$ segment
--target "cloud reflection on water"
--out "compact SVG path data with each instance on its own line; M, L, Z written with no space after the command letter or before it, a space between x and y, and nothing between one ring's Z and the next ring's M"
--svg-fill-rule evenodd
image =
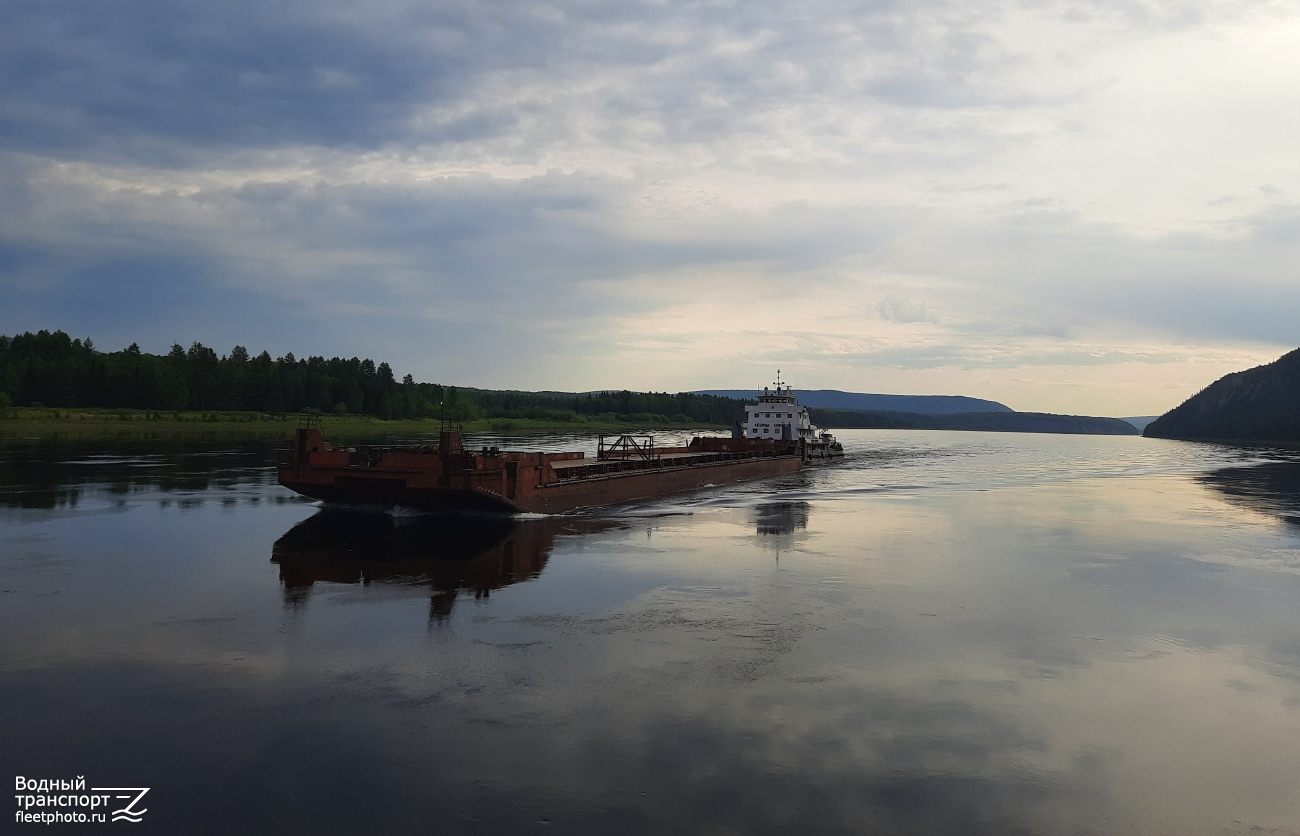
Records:
M183 513L162 500L217 498L260 482L257 470L193 493L188 483L144 482L122 513L87 519L13 507L0 520L0 704L10 717L5 750L23 753L16 775L122 773L158 788L158 832L354 832L368 825L394 831L628 833L723 831L911 834L1135 832L1203 835L1293 826L1300 703L1300 580L1268 556L1296 548L1295 530L1276 521L1295 507L1288 481L1255 467L1188 475L1197 454L1213 469L1225 458L1213 449L1133 441L859 432L860 462L609 513L538 520L467 520L312 512L301 505L206 503ZM88 467L67 461L50 472L84 473Z

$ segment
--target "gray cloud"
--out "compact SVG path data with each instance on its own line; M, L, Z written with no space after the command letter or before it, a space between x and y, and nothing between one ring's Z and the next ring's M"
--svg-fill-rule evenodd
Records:
M924 304L911 302L910 300L889 296L879 302L877 307L882 319L889 321L901 323L937 322L937 317L927 309Z
M418 9L391 4L368 7L366 14L349 4L295 3L273 6L248 2L211 4L142 1L112 6L90 2L8 4L3 67L4 129L14 147L66 155L96 154L177 164L197 150L230 147L274 148L294 143L374 147L404 133L416 106L454 99L472 73L492 64L496 55L517 63L539 60L520 31L524 23L496 32L490 20L475 20L471 7L446 4ZM452 124L446 130L464 136L491 132L493 125L481 120L476 125Z
M499 345L600 363L615 344L695 345L697 337L645 324L686 299L763 298L797 287L859 313L858 328L805 320L800 347L766 345L747 356L786 352L815 362L826 354L912 368L1124 361L1155 340L1290 344L1300 301L1290 270L1300 227L1284 165L1213 192L1232 201L1178 199L1218 214L1204 221L1160 205L1130 217L1089 191L1105 168L1087 168L1100 147L1121 161L1130 150L1097 98L1132 89L1134 78L1177 79L1132 63L1126 47L1155 63L1172 38L1213 27L1271 27L1290 19L1246 5L1132 2L975 6L947 3L542 6L525 3L290 3L271 7L243 2L8 3L0 14L0 279L11 295L0 330L68 326L110 343L191 337L303 351L293 340L319 339L318 351L389 355L428 376L444 375L438 363L482 353L462 370L490 376L503 366ZM906 342L889 323L928 323L926 342ZM1100 49L1116 52L1115 66L1088 66ZM748 310L723 326L743 330L756 316Z
M555 107L596 107L607 121L599 128L604 141L695 141L763 134L774 107L847 98L906 106L957 108L988 103L1012 104L1025 94L1011 92L998 77L1017 58L979 28L1003 13L995 8L981 13L933 2L933 15L916 16L913 4L779 6L761 3L730 7L672 3L605 6L378 2L362 10L351 3L297 2L270 7L245 0L216 4L138 0L109 7L97 2L8 3L0 59L0 120L10 148L74 157L145 159L152 164L183 164L197 153L304 145L365 149L492 140L517 130L523 118L534 127L551 115L550 135L513 138L525 147L562 140L575 129Z

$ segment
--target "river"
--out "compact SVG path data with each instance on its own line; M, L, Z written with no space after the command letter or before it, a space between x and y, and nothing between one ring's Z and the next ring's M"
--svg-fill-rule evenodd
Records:
M841 430L847 459L791 475L595 513L524 519L350 513L320 508L276 486L274 468L285 443L52 445L12 438L0 444L0 758L13 776L86 779L91 786L148 787L139 833L559 833L1198 834L1300 832L1300 464L1295 452L1119 437ZM490 439L523 449L595 449L590 437Z

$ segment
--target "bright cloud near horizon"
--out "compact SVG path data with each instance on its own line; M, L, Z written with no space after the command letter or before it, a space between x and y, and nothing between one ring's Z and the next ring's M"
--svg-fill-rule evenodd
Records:
M1300 6L1294 2L936 2L804 3L250 2L5 0L0 18L0 334L58 327L114 350L134 341L155 352L177 342L383 359L423 380L501 388L584 390L606 387L665 390L762 386L778 368L801 388L985 397L1025 410L1111 415L1160 414L1223 374L1269 361L1296 346L1300 310Z

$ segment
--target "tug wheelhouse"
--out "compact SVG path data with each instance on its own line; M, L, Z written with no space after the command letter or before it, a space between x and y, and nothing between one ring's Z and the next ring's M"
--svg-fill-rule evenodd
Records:
M844 455L842 445L829 433L818 429L812 422L808 407L800 405L791 387L780 380L779 369L774 388L768 385L757 396L757 404L746 404L747 419L743 429L743 436L748 439L777 440L804 440L807 458L826 458Z

